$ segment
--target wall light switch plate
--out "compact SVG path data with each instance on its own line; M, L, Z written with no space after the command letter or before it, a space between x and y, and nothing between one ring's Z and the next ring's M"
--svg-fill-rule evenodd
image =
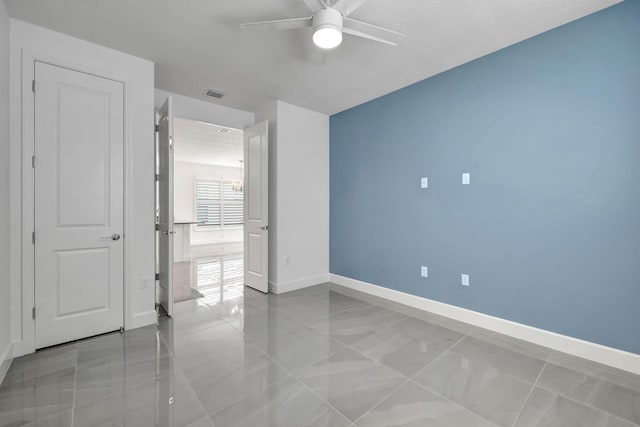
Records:
M424 277L428 277L428 267L424 266L421 266L421 276Z
M428 188L428 178L426 177L422 177L421 180L421 188L426 189L424 188Z
M470 286L470 282L469 275L467 274L461 274L461 284L464 286Z
M462 176L462 183L463 185L467 185L470 184L470 173L463 173Z

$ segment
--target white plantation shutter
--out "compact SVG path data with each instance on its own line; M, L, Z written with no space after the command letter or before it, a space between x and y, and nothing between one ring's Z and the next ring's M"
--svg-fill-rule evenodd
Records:
M224 181L223 190L223 225L239 225L243 224L243 208L244 200L242 191L237 191L232 188L233 181Z
M244 193L241 191L235 191L232 187L233 181L225 181L218 179L196 179L196 220L198 224L196 229L204 230L208 227L237 226L243 224L243 217Z
M196 180L196 195L197 205L196 220L201 227L216 226L220 226L222 217L221 190L221 184L219 180Z

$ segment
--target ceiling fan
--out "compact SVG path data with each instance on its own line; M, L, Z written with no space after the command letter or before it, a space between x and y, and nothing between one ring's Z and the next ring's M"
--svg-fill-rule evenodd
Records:
M241 29L245 31L263 31L299 29L309 27L313 27L313 41L315 45L323 49L333 49L341 44L343 33L371 40L393 46L397 46L397 39L406 36L401 33L352 19L347 17L366 2L366 0L339 0L331 2L331 0L303 0L313 14L309 17L240 24Z

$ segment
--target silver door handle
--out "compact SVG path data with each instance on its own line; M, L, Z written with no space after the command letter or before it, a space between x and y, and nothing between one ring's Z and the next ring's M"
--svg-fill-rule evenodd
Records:
M120 234L116 233L114 233L110 236L106 236L101 238L101 240L110 240L117 241L121 238Z
M270 226L266 225L259 228L264 231L265 231L269 229L269 227Z

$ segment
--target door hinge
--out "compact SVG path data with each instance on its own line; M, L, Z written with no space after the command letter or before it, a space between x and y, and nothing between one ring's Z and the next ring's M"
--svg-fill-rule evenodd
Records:
M35 238L35 231L33 231L32 234L32 242L34 245L36 241Z
M155 273L155 279L156 281L160 280L160 275L159 273Z
M35 168L36 164L36 158L34 154L32 157L32 168Z
M155 126L155 132L159 132L159 126L157 123Z
M160 181L160 176L159 174L155 174L155 181Z
M35 80L36 79L32 80L32 92L34 92L35 94L36 90L36 84Z
M36 309L34 306L32 309L32 319L34 319L35 321L36 317Z

